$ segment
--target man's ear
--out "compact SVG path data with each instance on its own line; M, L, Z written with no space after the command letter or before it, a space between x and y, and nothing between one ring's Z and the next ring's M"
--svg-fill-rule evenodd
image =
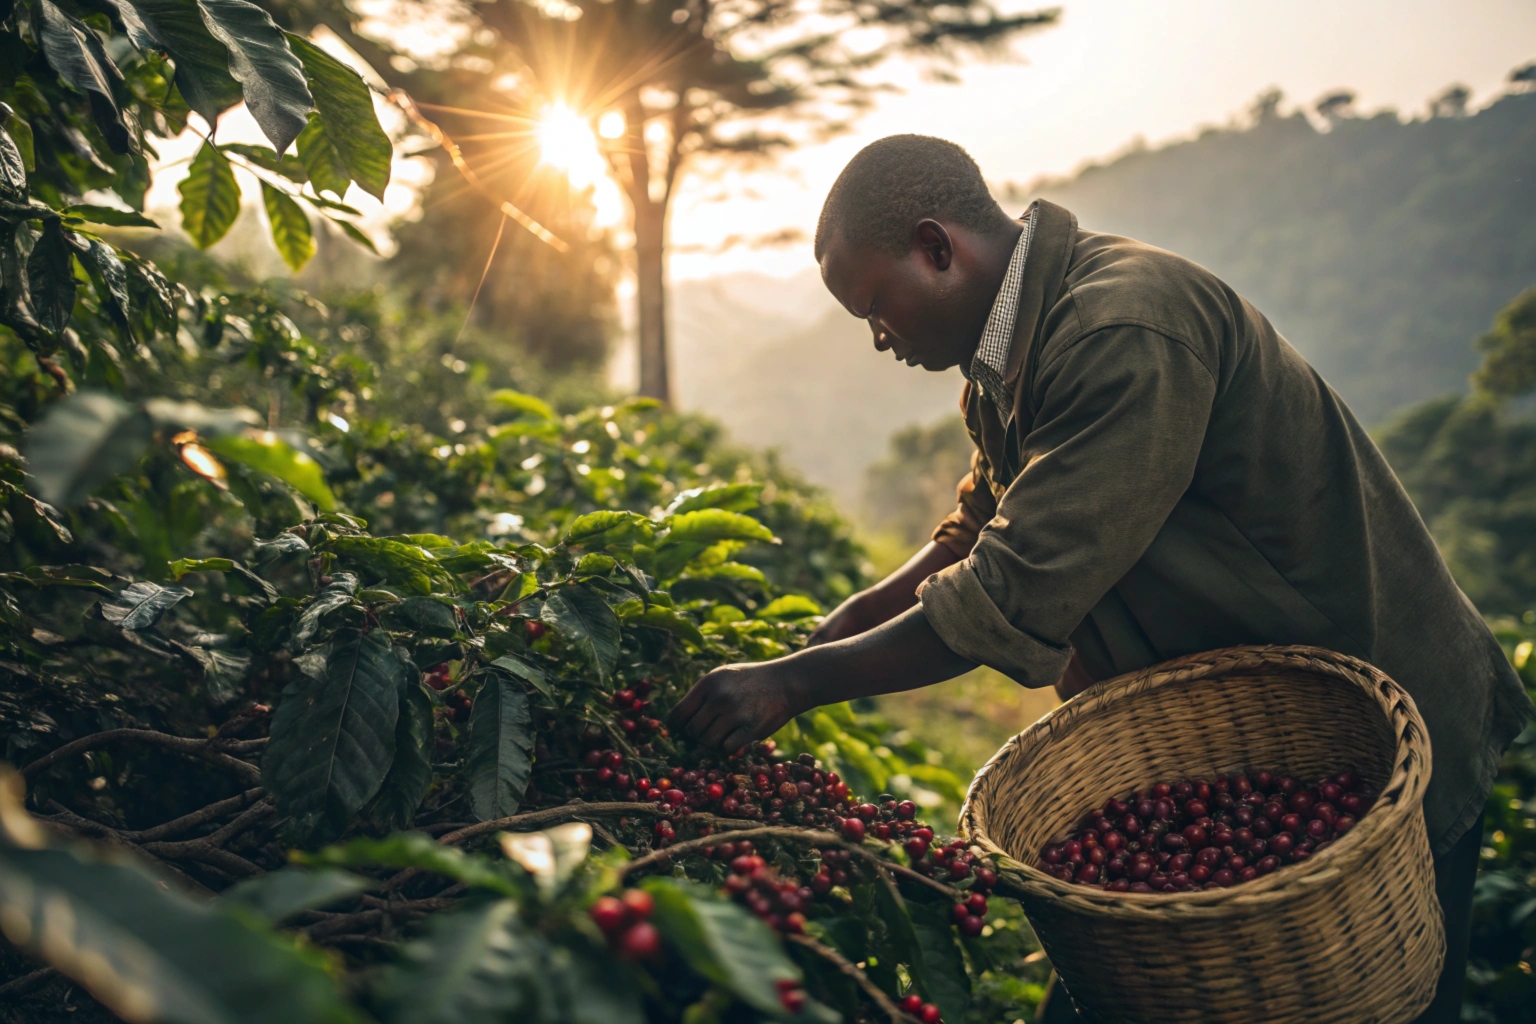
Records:
M948 270L953 258L953 247L951 239L943 225L933 219L923 219L917 225L915 231L917 245L936 270L943 271Z

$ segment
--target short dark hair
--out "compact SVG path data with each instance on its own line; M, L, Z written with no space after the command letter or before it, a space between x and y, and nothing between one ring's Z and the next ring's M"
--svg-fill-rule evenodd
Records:
M819 264L834 234L840 232L849 244L902 256L910 249L914 225L925 217L947 220L987 234L1002 227L1009 219L987 187L977 164L962 147L946 140L912 133L885 137L863 148L840 173L826 198L815 235L814 254Z

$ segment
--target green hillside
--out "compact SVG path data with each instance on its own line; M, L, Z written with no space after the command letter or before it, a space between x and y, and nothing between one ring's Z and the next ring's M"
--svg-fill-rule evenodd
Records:
M1464 341L1485 329L1497 310L1536 280L1536 91L1510 94L1471 116L1441 116L1405 122L1390 112L1367 117L1334 116L1329 130L1320 130L1299 113L1281 117L1271 101L1247 126L1208 130L1194 140L1125 155L1065 180L1037 183L1018 195L1043 195L1072 209L1085 227L1128 235L1187 256L1214 270L1259 307L1370 424L1409 403L1463 388L1477 358Z

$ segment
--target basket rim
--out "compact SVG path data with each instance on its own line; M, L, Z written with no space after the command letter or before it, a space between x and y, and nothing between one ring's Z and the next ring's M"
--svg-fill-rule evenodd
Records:
M973 844L998 857L1000 868L1018 876L1013 885L1028 894L1063 901L1084 912L1137 917L1186 914L1205 916L1253 909L1295 898L1297 890L1325 886L1343 877L1346 866L1374 851L1375 842L1394 832L1401 822L1421 814L1421 803L1432 769L1429 735L1410 694L1384 673L1365 661L1324 648L1301 645L1243 645L1188 655L1096 683L1007 741L974 776L960 813L958 830ZM1373 807L1348 834L1302 864L1286 866L1265 876L1224 889L1176 893L1120 893L1064 882L1006 853L987 836L983 822L990 782L1012 760L1026 756L1072 728L1072 724L1104 707L1160 687L1259 668L1282 668L1330 677L1361 688L1383 713L1396 739L1391 777Z

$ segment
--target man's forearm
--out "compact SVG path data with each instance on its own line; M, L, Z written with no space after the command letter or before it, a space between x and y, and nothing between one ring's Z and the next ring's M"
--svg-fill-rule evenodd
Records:
M887 612L884 622L917 604L916 589L930 576L960 560L959 556L942 544L931 541L899 568L866 592L871 601Z
M976 667L974 663L954 653L931 627L921 607L913 607L880 626L851 638L802 650L782 661L802 690L796 702L808 708L831 703L924 687L956 677Z

